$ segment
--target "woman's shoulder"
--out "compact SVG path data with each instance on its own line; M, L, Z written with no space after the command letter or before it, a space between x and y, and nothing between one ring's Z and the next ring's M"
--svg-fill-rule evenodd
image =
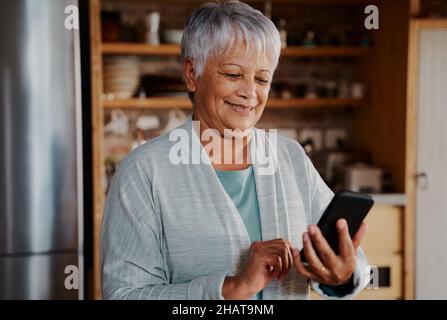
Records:
M123 158L118 167L118 171L127 176L135 173L141 176L151 176L156 172L160 170L163 166L168 165L170 149L175 142L171 141L169 137L170 131L166 132L159 136L148 141L134 149Z
M296 140L280 134L278 134L278 141L280 146L285 149L289 151L289 152L296 153L300 156L302 156L305 154L304 150L298 141Z

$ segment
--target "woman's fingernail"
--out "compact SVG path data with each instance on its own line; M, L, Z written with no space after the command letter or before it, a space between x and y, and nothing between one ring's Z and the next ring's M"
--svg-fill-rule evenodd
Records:
M338 223L338 226L339 230L343 230L345 228L346 224L346 220L342 219L340 219Z
M305 242L309 241L309 236L306 231L304 234L303 232L303 241Z
M314 225L310 225L308 228L310 234L313 235L315 234L316 230Z
M298 249L294 248L292 250L292 254L294 257L298 256L299 252L298 253Z

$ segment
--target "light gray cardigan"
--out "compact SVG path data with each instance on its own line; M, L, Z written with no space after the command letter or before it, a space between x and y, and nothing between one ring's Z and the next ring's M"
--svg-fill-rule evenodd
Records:
M209 163L191 164L174 164L169 161L169 155L177 141L171 141L167 133L148 142L135 150L123 160L109 190L102 226L101 247L103 297L107 299L223 299L221 292L225 276L236 274L243 265L250 243L249 235L235 205L222 186L213 168ZM278 135L274 175L262 173L260 164L253 164L259 204L263 240L282 238L290 240L298 249L302 248L302 234L310 223L316 223L333 196L332 192L323 181L299 144L295 141ZM263 299L308 299L308 281L292 268L286 278L281 282L274 280L263 291ZM359 249L353 292L343 298L351 298L367 284L369 277L367 272L368 260ZM273 145L263 130L255 129L250 145L251 152L258 152L261 140ZM177 129L184 129L191 141L200 144L200 152L204 151L192 126L192 115ZM328 298L315 282L311 286L321 295Z

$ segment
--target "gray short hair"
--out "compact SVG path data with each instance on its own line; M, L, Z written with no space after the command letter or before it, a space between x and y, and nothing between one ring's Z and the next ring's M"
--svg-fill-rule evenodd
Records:
M258 54L267 54L276 67L278 63L281 49L281 45L280 36L278 30L271 20L264 16L260 11L253 8L246 4L233 0L204 4L190 16L184 31L181 43L181 64L186 59L191 59L194 64L196 77L201 77L208 57L217 57L226 54L234 43L241 42L245 44L247 50L255 52Z

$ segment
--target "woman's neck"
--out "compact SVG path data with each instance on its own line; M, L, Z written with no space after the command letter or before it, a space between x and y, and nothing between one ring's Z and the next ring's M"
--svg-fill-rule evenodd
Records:
M220 170L240 170L248 168L251 164L250 147L250 143L253 131L249 135L242 137L229 137L220 132L219 135L213 135L212 138L206 141L202 141L203 134L205 130L210 129L208 125L193 113L193 121L200 121L200 134L199 139L211 162L213 168ZM212 142L212 146L206 147ZM230 155L226 154L230 149Z

